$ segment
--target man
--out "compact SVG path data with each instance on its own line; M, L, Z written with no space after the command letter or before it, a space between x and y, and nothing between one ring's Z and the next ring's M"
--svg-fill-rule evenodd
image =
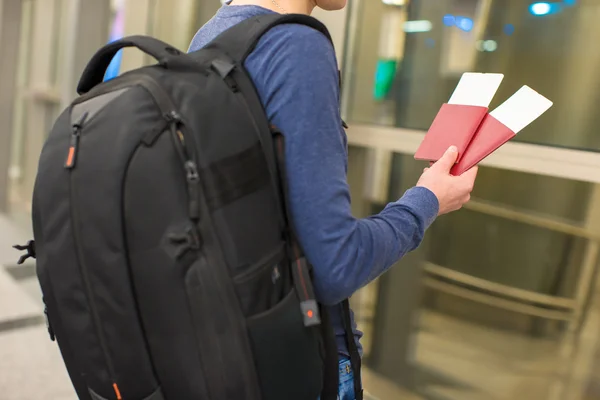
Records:
M276 27L266 34L246 61L245 66L254 82L270 122L279 128L285 137L285 151L291 215L301 245L314 269L314 282L318 300L330 307L340 355L340 400L354 399L348 349L344 339L340 302L383 273L406 253L416 248L420 243L426 230L438 215L457 210L469 200L477 172L476 167L458 178L448 174L457 157L456 148L450 148L441 160L425 170L415 187L407 191L401 199L388 205L380 214L364 219L355 219L351 214L349 188L346 180L347 158L347 142L340 115L338 70L334 49L326 37L317 31L305 26L287 24ZM190 51L198 50L224 31L249 17L267 13L297 13L310 14L316 6L326 10L336 10L344 8L347 0L234 0L221 8L214 17L198 31L191 44ZM361 334L352 320L358 346Z

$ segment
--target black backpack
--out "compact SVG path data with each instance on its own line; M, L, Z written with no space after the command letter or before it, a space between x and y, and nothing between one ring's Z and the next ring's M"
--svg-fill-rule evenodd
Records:
M79 400L297 400L336 399L338 386L337 350L327 310L315 301L309 267L294 236L287 212L282 152L283 136L269 123L243 62L264 32L281 23L302 23L329 35L325 27L313 18L297 15L266 15L247 20L221 35L204 49L189 55L157 40L141 36L128 37L103 47L91 60L78 85L79 96L58 119L43 148L33 198L34 241L21 248L37 259L37 271L45 302L50 336L55 336ZM104 73L116 52L125 47L136 47L157 59L159 64L134 70L103 84ZM360 392L360 362L349 324L348 305L344 303L344 315L356 378L357 399L363 398Z

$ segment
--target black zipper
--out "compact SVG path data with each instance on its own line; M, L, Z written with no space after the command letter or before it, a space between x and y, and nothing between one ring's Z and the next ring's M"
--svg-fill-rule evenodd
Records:
M183 165L186 175L186 180L188 195L188 213L191 220L197 222L200 213L199 206L199 189L200 179L198 167L194 156L190 154L189 147L186 142L193 135L186 135L184 125L180 115L173 111L169 116L170 132L173 143L177 153Z
M283 259L285 256L285 246L286 245L282 244L276 248L276 250L271 252L260 260L247 270L242 273L238 275L233 279L235 283L240 283L245 281L252 277L259 272L262 272L264 268L271 267L278 261Z
M175 142L176 149L182 160L188 186L189 210L190 218L196 223L199 217L198 192L199 179L193 135L184 135L183 120L176 110L170 97L152 77L136 73L135 75L125 76L118 80L107 83L91 91L75 100L73 104L81 103L96 96L124 88L138 85L147 90L160 110L163 117L171 127L171 133L178 138ZM79 121L73 124L69 150L65 167L70 171L70 181L69 186L71 222L77 261L79 265L85 288L95 329L113 387L118 399L122 398L116 380L116 374L113 361L108 350L107 341L101 329L101 320L94 299L88 271L78 236L77 221L79 221L74 192L74 177L77 153L81 142L81 134L87 118L87 112ZM195 225L192 230L185 233L192 236L189 241L193 248L198 242L197 229ZM190 146L186 146L186 141L190 141Z
M182 162L186 175L189 204L189 215L192 220L196 222L199 217L199 207L198 200L199 192L198 188L199 182L199 176L197 160L193 135L186 135L185 123L176 108L170 97L154 79L148 75L144 74L136 74L122 77L117 81L112 81L105 84L77 99L76 103L83 102L90 98L127 87L138 85L147 90L160 110L163 117L170 127L171 134L174 139L174 144ZM147 144L151 144L155 138L144 138L143 141ZM186 142L190 143L189 147Z
M177 152L183 165L186 175L186 179L188 194L188 213L191 220L197 222L199 218L199 187L200 180L196 152L196 148L193 135L187 134L185 124L182 117L176 109L170 97L155 80L146 75L140 75L135 81L147 90L153 98L161 111L164 118L170 126L170 132Z
M87 268L78 238L78 233L77 220L79 222L77 204L75 197L73 186L75 168L69 167L70 175L69 189L70 201L71 225L72 232L76 253L76 257L80 270L84 284L87 297L94 325L99 342L105 361L109 375L114 385L116 385L116 375L113 363L109 353L108 348L104 334L101 329L101 320L95 302ZM78 136L83 126L76 128L74 124L73 129L79 131Z

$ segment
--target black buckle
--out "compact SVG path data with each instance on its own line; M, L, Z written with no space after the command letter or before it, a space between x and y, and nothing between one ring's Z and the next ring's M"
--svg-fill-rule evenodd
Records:
M212 69L216 71L220 76L223 80L224 79L230 75L231 73L235 68L235 64L226 60L218 59L216 59L212 61L211 65Z
M13 248L20 251L27 251L27 253L26 254L21 256L18 261L18 265L20 265L24 263L27 259L32 258L36 259L35 241L33 240L29 240L26 245L14 245Z

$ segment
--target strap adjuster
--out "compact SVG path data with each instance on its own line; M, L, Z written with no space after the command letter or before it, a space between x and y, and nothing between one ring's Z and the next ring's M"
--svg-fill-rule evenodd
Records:
M27 259L32 258L36 259L35 241L33 240L29 240L26 245L14 245L13 248L20 251L27 251L27 253L26 254L21 256L18 261L18 265L20 265L24 263Z
M307 327L312 326L319 325L321 322L319 310L316 300L313 299L309 300L301 301L300 305L303 316L304 321L304 325Z

